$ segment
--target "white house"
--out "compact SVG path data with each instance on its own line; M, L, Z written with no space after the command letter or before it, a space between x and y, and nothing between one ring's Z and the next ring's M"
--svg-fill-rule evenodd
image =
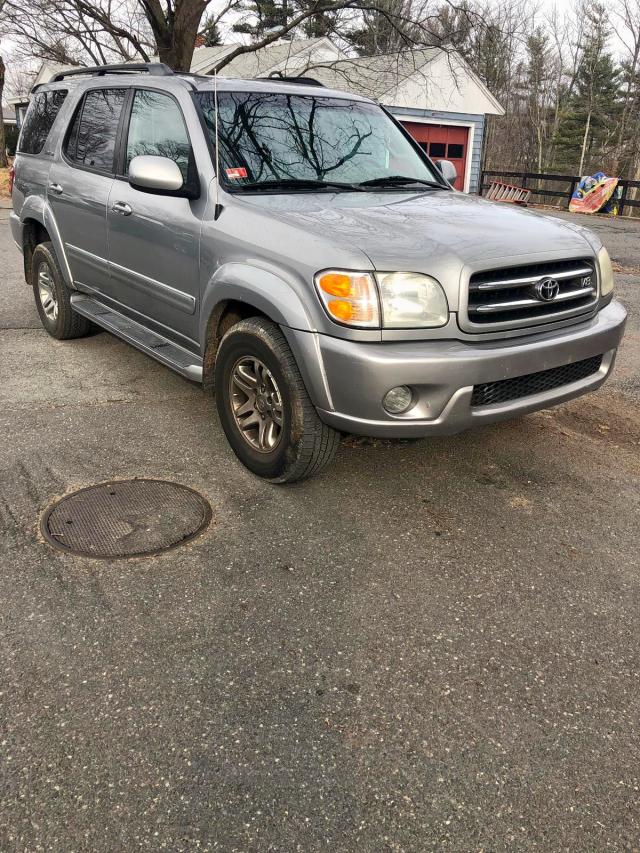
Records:
M48 61L43 61L33 81L32 86L44 83L49 82L55 74L69 69L72 67ZM20 127L24 118L29 102L29 95L25 93L7 98L7 103L14 114L15 123Z
M15 126L17 122L14 110L9 107L2 106L2 120L5 127Z

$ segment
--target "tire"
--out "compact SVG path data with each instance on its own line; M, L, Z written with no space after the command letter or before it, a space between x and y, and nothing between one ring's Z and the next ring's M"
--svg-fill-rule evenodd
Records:
M66 285L52 245L49 241L38 245L34 251L31 266L31 282L37 309L44 329L53 337L59 340L63 340L83 337L89 334L92 328L91 322L74 311L71 305L69 289Z
M222 339L217 354L214 377L216 404L223 429L235 454L250 471L269 482L282 484L304 479L316 474L333 459L339 444L340 434L321 421L308 395L294 357L279 327L266 318L255 317L241 321L229 329Z

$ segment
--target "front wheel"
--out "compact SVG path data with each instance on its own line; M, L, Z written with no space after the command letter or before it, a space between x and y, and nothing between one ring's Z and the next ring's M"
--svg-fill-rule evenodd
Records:
M293 355L282 333L276 324L264 318L256 317L239 322L225 334L218 350L215 368L215 385L216 403L223 429L234 452L247 468L257 475L274 483L287 483L313 476L332 460L339 445L339 434L320 420L308 395Z
M92 328L91 322L74 311L70 299L70 292L65 283L52 243L46 242L37 246L34 251L31 264L31 281L37 308L43 327L52 337L61 340L83 337L89 334Z

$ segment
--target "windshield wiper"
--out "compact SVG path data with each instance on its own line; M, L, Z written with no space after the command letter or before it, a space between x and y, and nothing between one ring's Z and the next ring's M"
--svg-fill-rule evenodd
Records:
M435 181L426 180L422 179L399 175L389 175L360 182L359 186L364 187L416 185L426 186L439 189L449 189L446 186Z
M272 179L264 181L255 181L238 185L238 189L245 190L266 190L291 189L296 190L335 189L343 191L362 191L359 185L321 180L286 178L284 179Z

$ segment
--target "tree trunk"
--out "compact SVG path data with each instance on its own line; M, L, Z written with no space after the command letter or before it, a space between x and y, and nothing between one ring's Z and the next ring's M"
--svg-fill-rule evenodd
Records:
M582 177L585 157L587 145L588 137L590 129L591 117L591 109L587 116L587 120L584 134L579 167L578 172L579 177Z
M9 165L6 154L6 147L4 125L4 121L2 116L0 113L0 168L5 168ZM0 54L0 111L1 109L5 76L5 67L2 56Z
M537 169L538 173L543 173L543 149L542 126L539 117L536 123L537 141Z
M166 19L159 5L151 3L146 6L148 19L156 41L160 60L176 71L189 72L201 20L207 5L201 0L178 0L173 11L173 15Z

